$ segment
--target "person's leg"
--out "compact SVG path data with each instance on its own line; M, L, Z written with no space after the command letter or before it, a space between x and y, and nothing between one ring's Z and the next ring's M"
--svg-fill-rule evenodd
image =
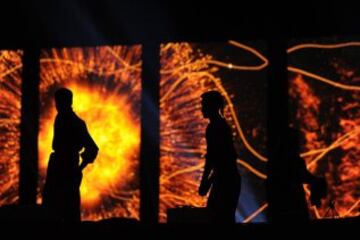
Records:
M69 171L68 175L66 179L66 186L63 205L64 205L64 220L67 222L80 222L81 218L80 217L80 186L78 174L74 169L73 171Z
M67 193L65 197L64 196L64 200L63 204L64 208L63 214L65 223L66 222L79 222L81 221L80 212L80 195L79 190L74 190L70 191L67 191Z
M241 184L240 180L235 182L235 180L230 183L226 185L228 187L223 189L221 196L221 203L219 203L219 208L218 212L219 212L220 221L225 224L233 224L236 222L235 215L238 203L239 196L240 192Z
M218 213L217 209L218 203L218 190L217 185L216 187L214 183L210 191L210 193L208 199L206 208L207 208L209 223L213 223L216 222L217 217Z

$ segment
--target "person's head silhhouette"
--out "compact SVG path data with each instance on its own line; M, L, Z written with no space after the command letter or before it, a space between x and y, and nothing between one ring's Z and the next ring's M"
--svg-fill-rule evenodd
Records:
M72 109L73 96L72 91L66 88L59 88L55 93L55 98L56 108L59 113L66 112Z
M211 119L223 114L223 110L225 105L225 102L223 96L217 91L211 91L204 93L201 95L202 111L203 117Z

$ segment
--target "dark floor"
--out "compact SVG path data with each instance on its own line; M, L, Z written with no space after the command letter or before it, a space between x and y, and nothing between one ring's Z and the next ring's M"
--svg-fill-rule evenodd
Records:
M143 224L135 220L116 218L104 220L96 222L84 222L77 224L66 224L48 221L40 211L32 208L8 206L0 208L0 231L7 236L26 236L30 238L50 239L59 238L71 239L94 237L102 239L108 236L115 237L118 239L168 239L179 238L187 240L190 239L204 239L209 237L220 236L219 240L232 239L252 239L256 238L283 239L338 239L342 240L349 239L358 239L360 231L360 217L355 218L320 220L314 221L304 224L286 222L277 224L261 223L237 224L232 226L203 224L163 224L149 225Z

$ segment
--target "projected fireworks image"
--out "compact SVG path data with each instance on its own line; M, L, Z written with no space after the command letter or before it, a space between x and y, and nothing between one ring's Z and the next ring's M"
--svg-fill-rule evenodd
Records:
M302 138L301 146L302 156L305 160L309 171L318 176L325 177L328 184L328 194L319 210L315 207L310 210L314 218L341 217L359 216L360 194L360 166L359 162L360 154L360 73L359 65L360 57L360 42L346 39L324 39L316 41L295 41L288 50L289 58L289 64L288 68L289 74L290 120L292 126L301 130Z
M263 42L241 43L234 41L220 43L193 44L187 43L170 43L161 45L160 117L160 148L161 152L160 165L160 209L159 218L163 223L167 218L166 211L170 208L185 206L202 207L206 205L207 197L198 196L198 190L205 160L206 147L205 130L208 123L203 117L201 111L201 94L210 90L216 90L222 93L226 101L225 116L232 128L236 149L238 153L238 170L242 177L242 187L236 215L236 222L266 221L266 212L267 204L265 200L266 159L266 91L267 87L266 76L266 68L269 62L264 55L265 50Z
M60 87L70 88L74 95L73 104L74 112L86 122L89 132L100 149L97 159L85 169L80 190L81 194L82 220L97 220L114 217L119 217L139 219L139 180L138 176L140 135L140 108L141 86L141 46L111 46L80 48L69 48L42 50L40 61L40 102L41 106L39 139L39 165L40 179L38 200L41 201L41 193L44 183L49 156L52 150L53 127L56 111L53 97L56 90Z
M0 52L0 206L7 204L17 203L19 197L18 193L19 179L19 164L20 142L20 129L21 107L22 60L22 51L10 51L4 50Z

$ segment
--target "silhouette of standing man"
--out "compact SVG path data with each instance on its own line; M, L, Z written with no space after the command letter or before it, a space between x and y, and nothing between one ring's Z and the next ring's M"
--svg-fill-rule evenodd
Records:
M282 221L303 222L309 221L310 218L303 184L309 184L311 193L311 204L320 207L322 198L326 197L327 186L324 178L316 177L308 171L305 161L300 157L300 132L293 128L288 128L286 131L286 137L281 138L281 143L277 155L278 160L281 164L281 168L278 168L277 191L276 211L273 216L274 220L278 222Z
M232 132L226 121L223 117L224 101L223 97L218 91L210 91L201 95L202 101L202 113L204 118L208 118L210 122L206 130L206 134L207 150L203 175L199 189L199 193L201 196L205 196L211 187L211 189L207 204L207 208L214 218L213 221L221 223L235 223L235 213L240 192L241 180L236 164L237 156L233 143L233 137Z
M73 96L71 90L64 88L60 88L55 93L55 98L56 108L58 113L55 120L54 127L54 136L52 145L53 151L50 156L43 196L43 204L49 211L52 216L61 221L72 222L78 222L81 220L80 211L80 186L82 178L82 171L87 165L95 160L98 152L98 148L88 132L85 122L78 117L72 110L72 100ZM81 154L82 161L79 166L79 151L84 150Z

